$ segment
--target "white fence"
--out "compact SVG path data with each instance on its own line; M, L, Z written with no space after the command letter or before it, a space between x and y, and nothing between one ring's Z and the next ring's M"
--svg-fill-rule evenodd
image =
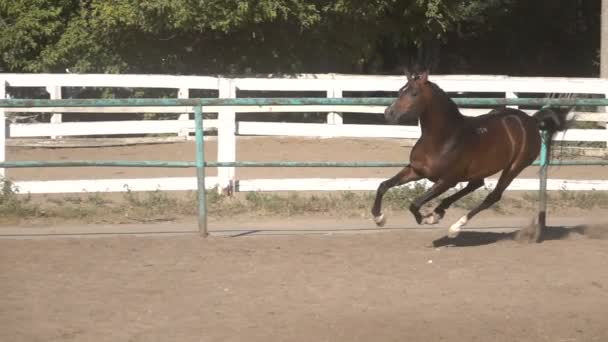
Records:
M176 89L178 98L188 98L192 89L217 90L219 98L236 98L242 91L309 92L321 92L328 97L342 97L345 92L353 94L372 91L395 92L404 84L404 76L370 76L329 74L317 75L301 75L291 78L221 78L201 76L62 74L0 74L0 98L7 96L7 87L44 87L52 99L62 98L62 88L79 87L152 88ZM236 135L405 138L415 139L420 136L419 127L408 126L344 124L341 113L367 113L377 115L383 112L384 106L235 106L231 107L204 107L205 112L218 113L218 119L205 120L205 130L218 130L218 161L230 162L236 160ZM0 134L0 160L5 160L5 134L12 138L25 137L57 137L99 135L174 133L186 137L194 130L194 122L188 118L192 107L132 107L66 108L20 108L17 112L41 112L52 113L50 123L10 124ZM512 98L532 93L559 93L592 94L604 97L608 92L608 80L588 78L533 78L498 76L453 75L445 76L438 75L430 78L447 92L490 93ZM90 181L23 181L16 183L21 192L42 193L96 191L124 191L126 184L132 190L196 190L195 178L175 178L155 179L114 179ZM281 179L236 181L234 168L219 168L218 175L207 180L208 187L226 187L234 181L240 191L261 190L265 191L284 190L371 190L376 188L380 179ZM327 112L327 124L236 121L238 112ZM147 120L91 122L62 122L62 113L130 113L180 113L178 120ZM557 140L608 143L608 130L603 128L589 129L571 129L567 133L558 135ZM608 190L607 181L580 181L549 180L549 189ZM580 112L574 117L581 121L608 122L608 113ZM538 181L533 179L519 179L509 189L536 190ZM464 108L463 113L467 115L480 115L488 110Z

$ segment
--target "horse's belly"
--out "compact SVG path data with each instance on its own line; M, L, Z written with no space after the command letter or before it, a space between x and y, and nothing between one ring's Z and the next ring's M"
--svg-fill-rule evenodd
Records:
M468 179L482 179L493 175L509 167L513 160L513 153L509 150L503 147L503 148L498 147L493 149L481 149L473 155L467 168L466 173Z

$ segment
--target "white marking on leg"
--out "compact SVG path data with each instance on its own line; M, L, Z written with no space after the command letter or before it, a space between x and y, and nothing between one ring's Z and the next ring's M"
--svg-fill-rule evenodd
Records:
M384 214L380 214L379 216L374 217L374 220L377 226L381 227L385 225L386 223L386 218Z
M451 238L455 238L460 233L461 229L461 227L465 225L468 221L468 220L466 215L462 217L456 222L452 225L450 227L448 231L448 236Z

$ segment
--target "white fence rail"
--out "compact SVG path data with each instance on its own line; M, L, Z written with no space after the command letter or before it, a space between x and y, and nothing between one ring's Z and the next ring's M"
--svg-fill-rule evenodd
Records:
M178 98L188 98L193 90L215 90L220 98L233 98L246 95L248 91L299 92L318 92L327 97L357 96L360 92L396 92L404 83L404 76L368 76L331 74L305 75L289 78L229 78L198 76L136 75L62 74L0 74L0 99L9 96L12 88L43 87L51 98L62 98L62 88L97 87L120 88L153 88L176 89ZM348 137L417 138L421 135L418 127L408 126L344 124L342 113L367 113L377 115L383 112L384 106L235 106L231 107L204 107L205 112L218 113L218 119L205 120L205 130L218 130L218 161L230 162L236 160L236 135ZM0 160L5 160L5 133L10 137L62 137L73 136L172 133L186 137L194 130L194 121L189 119L192 107L129 107L67 108L26 108L11 112L27 113L52 112L50 123L9 123L0 134ZM608 92L608 81L594 78L537 78L475 75L437 75L430 78L447 92L489 94L493 97L517 97L532 93L536 94L565 93L605 96ZM75 181L17 182L23 192L41 193L45 192L120 191L126 183L134 190L178 190L195 189L193 178L168 178L160 180L150 179ZM327 124L309 123L262 122L236 121L236 114L243 112L271 113L280 112L327 112ZM179 113L177 120L148 120L73 122L61 122L63 113L149 113ZM298 179L297 184L306 184L305 188L322 190L375 189L379 180L342 179L312 179L306 180ZM557 136L558 140L608 143L608 128L588 129L573 129ZM240 190L297 190L293 179L277 180L254 180L237 182ZM603 181L589 181L583 185L569 181L555 180L549 183L549 189L604 189ZM236 181L234 168L219 168L218 176L206 182L211 186L225 187ZM576 120L603 123L608 122L608 113L580 112L575 115ZM523 185L512 185L512 189L536 190L536 182L532 180L521 180ZM465 115L479 115L488 111L483 109L463 108ZM0 109L0 119L7 115Z
M167 177L165 178L124 179L70 180L42 181L18 181L13 184L18 193L45 194L56 193L105 192L145 191L193 191L197 189L197 177ZM286 178L284 179L262 179L240 180L236 181L236 191L244 192L251 191L374 191L385 178ZM551 191L608 191L608 180L590 180L548 179L547 189ZM529 191L538 189L539 179L518 179L514 180L507 190L514 191L524 190ZM218 182L217 177L205 177L207 189L213 189ZM487 179L485 186L490 189L496 185L497 179ZM419 181L404 186L412 188L416 184L429 185L428 181ZM458 186L465 186L464 182Z

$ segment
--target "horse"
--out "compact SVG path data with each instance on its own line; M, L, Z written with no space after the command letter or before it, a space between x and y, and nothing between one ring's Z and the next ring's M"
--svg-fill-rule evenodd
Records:
M475 117L464 116L453 101L439 86L428 80L428 70L420 73L407 73L407 83L399 90L397 98L385 109L384 118L391 124L402 124L418 119L421 127L421 136L411 151L409 164L394 176L379 185L371 212L376 224L381 227L386 223L386 217L381 210L383 196L390 188L423 179L429 179L433 184L425 193L414 199L409 207L418 224L437 224L444 216L446 211L453 203L483 186L485 178L502 171L495 187L483 201L449 227L448 238L456 238L463 227L476 215L499 201L503 193L512 181L538 157L541 146L541 129L548 134L547 147L552 146L554 134L567 129L567 116L570 110L562 108L543 108L531 116L518 109L508 108L495 109L486 114ZM461 182L468 182L465 187L442 200L430 214L422 215L419 208ZM539 240L542 227L537 224L534 239Z

